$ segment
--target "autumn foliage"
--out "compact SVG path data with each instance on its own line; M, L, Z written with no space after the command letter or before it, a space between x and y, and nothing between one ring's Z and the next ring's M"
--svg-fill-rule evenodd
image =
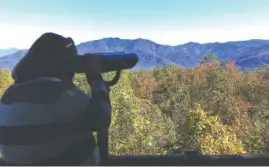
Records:
M146 71L132 72L124 71L118 84L111 91L111 100L113 107L113 112L112 125L110 129L110 154L164 154L177 153L186 149L199 151L203 154L234 154L257 153L269 153L269 111L269 73L264 67L253 71L240 71L238 67L232 62L221 62L211 55L204 58L200 65L194 68L182 68L176 65L170 65L166 67L158 67L151 71ZM91 92L90 91L84 75L78 73L74 80L75 84L87 93ZM1 81L0 89L1 93L10 83L10 73L3 69L0 73ZM108 73L103 76L106 78L112 78L113 73Z

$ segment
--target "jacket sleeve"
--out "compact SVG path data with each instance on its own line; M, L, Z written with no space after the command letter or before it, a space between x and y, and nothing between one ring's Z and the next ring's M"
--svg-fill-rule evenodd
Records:
M111 109L112 109L109 96L109 91L107 86L102 82L100 83L93 83L91 91L92 95L88 104L86 108L83 113L82 113L78 119L78 122L79 126L82 126L94 131L102 129L107 128L110 126L111 120Z
M107 88L104 82L96 82L91 84L91 97L87 95L78 88L74 86L69 88L65 90L57 101L56 101L52 107L52 112L56 116L58 124L70 126L77 127L94 131L105 128L109 127L110 123L111 115L111 105L109 97L109 93Z

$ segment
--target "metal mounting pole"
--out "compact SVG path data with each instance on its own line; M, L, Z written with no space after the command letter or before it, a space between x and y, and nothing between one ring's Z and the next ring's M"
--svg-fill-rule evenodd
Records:
M97 141L98 147L100 154L100 166L107 166L108 159L109 155L109 126L107 129L99 130L97 133ZM106 82L108 89L109 94L110 92L110 87L116 85L119 80L121 72L121 70L117 70L119 71L116 71L116 75L114 77L111 81L106 81Z

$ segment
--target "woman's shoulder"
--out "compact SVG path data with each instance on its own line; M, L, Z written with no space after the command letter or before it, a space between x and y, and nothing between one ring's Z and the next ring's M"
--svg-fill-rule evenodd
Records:
M80 91L72 82L68 82L56 79L57 78L40 78L38 79L20 83L14 83L7 89L6 90L3 95L1 101L5 103L20 102L29 102L47 104L52 104L56 102L62 95L67 93L68 92L77 92L75 93L80 94L84 93Z

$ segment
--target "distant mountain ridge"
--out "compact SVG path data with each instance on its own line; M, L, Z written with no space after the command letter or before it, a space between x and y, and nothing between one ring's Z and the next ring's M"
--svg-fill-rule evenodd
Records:
M8 49L0 49L0 57L3 56L8 55L14 53L18 51L18 49L14 48L10 48Z
M172 63L174 63L184 67L193 67L199 64L199 63L205 55L213 53L221 60L232 60L238 65L243 68L255 68L263 64L269 64L269 40L262 40L256 39L244 41L238 41L221 43L217 42L213 43L207 43L203 44L192 42L187 43L182 45L173 46L167 45L162 45L146 39L141 39L141 38L133 40L129 39L111 38L105 38L103 39L95 40L82 43L76 46L80 55L89 52L89 53L106 52L129 52L136 53L139 57L139 61L135 69L147 69L155 67L157 65L166 65ZM27 50L20 50L14 53L0 58L0 67L4 67L13 68L16 63L23 57Z

